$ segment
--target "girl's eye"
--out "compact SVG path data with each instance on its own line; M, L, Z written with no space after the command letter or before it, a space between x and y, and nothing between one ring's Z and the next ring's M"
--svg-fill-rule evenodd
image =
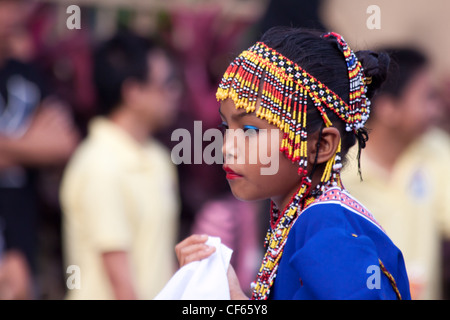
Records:
M257 133L259 132L259 128L251 125L246 125L244 126L243 127L244 132L247 132L249 130L254 130L256 134Z
M229 128L227 123L226 122L222 122L222 123L218 125L218 127L222 132L223 133Z

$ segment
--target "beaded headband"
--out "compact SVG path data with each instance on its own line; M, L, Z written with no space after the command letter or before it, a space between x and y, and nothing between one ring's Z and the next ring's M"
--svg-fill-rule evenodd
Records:
M363 127L368 118L370 111L370 102L366 96L367 88L365 84L366 79L363 72L363 68L353 52L340 35L330 32L321 37L326 38L335 38L345 57L349 74L350 88L348 104L325 85L298 65L262 42L258 42L238 56L228 67L219 85L216 96L219 101L230 98L234 101L236 108L243 108L248 112L256 112L256 116L267 121L281 129L284 134L281 149L293 162L299 161L299 173L306 173L306 142L307 138L306 127L307 102L309 97L320 113L327 127L333 125L326 114L325 108L331 109L346 125L346 130L356 132ZM256 111L257 97L261 97L261 103Z
M286 154L288 158L299 165L298 173L302 175L300 187L282 213L272 202L271 215L271 227L267 233L265 246L267 250L263 258L262 264L253 287L252 299L267 299L274 281L284 245L290 230L299 213L303 209L330 185L342 185L340 180L341 158L341 147L340 142L334 157L327 162L320 182L311 193L311 174L307 170L307 132L306 128L307 104L310 98L321 115L326 126L332 126L332 124L324 109L332 110L346 125L346 130L356 133L363 127L370 113L370 102L366 95L367 89L366 84L371 81L364 76L363 68L355 55L340 34L330 32L321 37L335 39L346 60L350 83L349 100L348 104L325 85L298 65L262 42L258 42L238 56L228 67L219 85L216 96L220 102L230 97L237 108L244 108L247 113L256 111L256 116L278 127L283 134L282 144L280 150ZM259 106L256 106L258 98L262 99Z

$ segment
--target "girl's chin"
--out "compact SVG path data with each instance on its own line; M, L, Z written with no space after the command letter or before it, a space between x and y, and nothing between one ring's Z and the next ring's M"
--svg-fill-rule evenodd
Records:
M267 197L262 196L264 195L256 194L250 194L241 190L236 190L239 188L235 188L231 187L231 191L234 197L239 200L241 201L248 202L259 201L267 199Z

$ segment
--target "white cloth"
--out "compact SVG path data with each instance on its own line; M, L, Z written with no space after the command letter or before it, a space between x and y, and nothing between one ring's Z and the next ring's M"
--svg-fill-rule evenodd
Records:
M206 244L215 247L216 251L209 257L200 261L194 261L184 266L176 272L166 285L154 299L157 300L230 300L229 286L228 283L227 272L232 253L231 249L221 243L220 237L209 237Z

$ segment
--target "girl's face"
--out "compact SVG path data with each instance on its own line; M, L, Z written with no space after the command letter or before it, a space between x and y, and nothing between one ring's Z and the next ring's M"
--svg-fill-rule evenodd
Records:
M268 199L272 199L279 207L287 204L300 185L301 177L297 173L298 165L293 163L280 150L282 138L282 133L275 125L271 125L267 121L256 117L255 113L246 113L245 109L236 109L234 102L230 99L226 99L222 103L219 111L223 122L222 126L226 129L222 151L224 156L224 168L231 190L235 197L241 200L250 201ZM270 165L272 170L267 170ZM268 163L267 158L272 162Z

